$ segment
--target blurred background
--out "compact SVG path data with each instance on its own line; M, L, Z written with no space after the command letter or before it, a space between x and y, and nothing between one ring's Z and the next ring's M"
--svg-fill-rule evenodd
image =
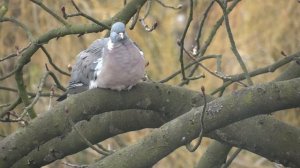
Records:
M245 62L249 71L268 65L283 57L281 53L292 54L300 50L300 3L296 0L283 1L273 0L264 1L258 0L242 0L229 15L230 23L237 47ZM152 3L150 14L145 21L149 26L158 21L158 26L153 32L148 32L138 23L133 30L128 30L128 34L141 48L150 64L147 68L148 76L154 81L159 81L180 69L179 58L179 49L177 42L183 31L187 18L189 0L163 0L164 3L173 6L183 5L182 9L168 9L163 7L158 3ZM10 0L7 16L14 17L26 25L35 37L39 36L62 25L38 6L28 1ZM89 46L94 40L104 37L106 31L99 33L86 34L79 37L72 35L53 40L44 45L50 54L55 64L67 72L67 64L74 64L77 54ZM222 25L214 38L205 55L212 54L222 54L222 71L227 75L240 74L242 71L231 50L225 27ZM32 58L31 62L27 65L24 73L27 89L32 92L36 92L40 79L46 71L45 64L54 72L66 87L68 83L69 77L61 74L53 69L49 64L46 55L39 49ZM29 42L23 30L11 23L5 22L0 24L0 59L16 51L16 47L24 48ZM101 21L109 18L123 8L123 0L87 0L83 1L75 0L82 11ZM193 167L211 141L206 138L199 149L194 153L190 153L183 147L178 149L167 157L158 162L154 167L158 168L179 167ZM244 150L234 161L231 167L253 168L274 167L274 163ZM194 40L204 11L209 4L210 0L195 0L194 18L185 41L185 47L190 50L195 44ZM184 87L195 90L199 90L204 85L208 93L222 85L222 81L218 79L199 68L197 74L205 74L206 78L194 81ZM118 143L132 144L151 131L147 129L129 133L107 140L103 144L114 149L118 149ZM223 15L219 5L214 4L207 18L200 41L201 46L207 38L216 21ZM100 157L93 151L89 149L68 157L63 160L70 163L83 164L90 163ZM300 123L299 109L275 113L276 117L288 123L299 127ZM59 1L45 0L42 2L58 14L62 16L60 8L64 5L68 14L76 12L70 1ZM2 76L13 70L18 57L0 62L0 75ZM22 125L14 123L0 123L0 136L6 136ZM270 81L276 78L285 68L281 69L271 74L266 74L253 78L255 84ZM5 104L12 101L16 98L16 93L0 90L0 104ZM41 98L35 107L35 112L42 112L46 110L49 102L49 98ZM68 22L75 24L90 24L87 19L80 17L68 18ZM0 82L0 85L16 88L13 76ZM216 70L216 60L203 61L205 66L214 71ZM181 81L181 76L179 75L167 83L171 85L178 85ZM226 90L225 94L242 87L242 86L234 84ZM49 92L50 87L54 84L52 80L47 80L44 90ZM46 167L64 167L61 160ZM140 17L144 16L146 10L142 9ZM22 111L22 107L18 107L15 111ZM186 56L186 62L191 61ZM61 93L57 89L55 93Z

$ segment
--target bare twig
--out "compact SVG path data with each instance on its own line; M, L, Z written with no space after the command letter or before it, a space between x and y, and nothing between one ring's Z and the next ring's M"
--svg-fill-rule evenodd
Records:
M190 63L184 67L185 69L185 70L196 64L198 63L196 62L200 62L207 59L216 58L221 56L219 55L210 55L206 56L200 57L195 60L193 61L195 62ZM179 70L178 70L164 79L163 79L158 82L163 83L167 82L175 77L181 73L181 69Z
M184 80L186 80L184 65L183 55L184 49L184 41L188 30L191 22L192 22L193 18L193 0L190 0L190 7L188 19L184 30L182 35L178 43L179 43L180 47L180 54L179 59L181 68L182 78Z
M135 15L133 17L131 23L129 27L130 30L133 30L138 20L140 11L141 10L141 6L140 6L137 11Z
M210 33L209 36L205 42L204 41L203 47L200 48L198 53L197 55L198 57L202 57L203 56L210 45L215 35L222 24L224 19L224 17L221 17L216 23L213 27L213 28ZM226 12L229 14L234 8L241 0L235 0L227 10ZM199 65L195 65L190 72L188 76L189 77L193 76L193 75L196 71ZM189 82L189 80L186 80L182 82L182 86L184 84L188 84Z
M17 93L19 91L15 88L13 88L2 86L0 86L0 90L4 90L13 92ZM39 96L44 97L49 97L51 93L41 93L41 95ZM28 91L28 95L31 97L35 97L37 95L35 93L29 92ZM58 94L53 94L53 96L57 97L61 96Z
M9 73L5 75L0 77L0 81L10 77L16 73L17 69L15 69L9 72Z
M202 32L202 30L204 26L204 24L208 15L208 13L212 7L214 3L214 1L211 1L209 5L205 11L204 10L203 17L200 23L199 28L196 35L195 42L196 44L193 49L193 55L197 55L199 51L198 51L200 48L200 39Z
M65 92L66 90L65 86L64 88L63 85L62 86L60 82L53 72L49 71L49 75L51 76L55 83L57 88Z
M50 94L49 99L48 110L50 110L52 105L52 100L54 93L55 89L54 91L54 87L53 85L50 89Z
M200 130L198 138L196 143L193 147L191 143L186 144L187 151L188 149L190 152L194 152L200 145L202 140L204 127L204 121L203 123L205 113L206 111L207 102L206 98L205 89L202 85L201 89L201 93L202 91L204 103L202 111L200 114Z
M0 108L6 107L12 105L8 103L4 104L2 104L1 103Z
M152 0L148 0L147 3L145 15L142 17L142 20L145 20L149 15L151 10L152 4Z
M75 168L86 168L89 166L87 165L81 165L73 164L65 162L62 162L62 164L63 164L70 167Z
M10 54L5 57L1 58L0 61L1 62L8 59L18 56L22 53L28 48L29 48L30 44L31 46L31 41L28 45L20 50L16 50L18 51L15 53Z
M41 48L43 52L44 52L47 57L49 62L53 67L53 68L62 74L68 76L70 76L70 73L66 72L62 70L57 66L56 65L53 61L49 53L43 45L41 45Z
M221 168L228 168L232 162L238 155L242 150L241 148L238 148L231 156L226 162L226 163L223 164Z
M224 0L224 3L223 3L218 0L215 1L219 4L223 11L224 19L225 24L229 40L230 40L231 48L239 63L241 67L244 72L246 78L249 85L253 85L253 83L249 74L247 68L245 64L236 47L236 45L233 36L230 26L227 11L226 13L227 7L227 0Z
M157 21L156 23L155 21L152 26L149 26L146 24L144 19L139 19L140 22L146 31L150 32L154 30L155 30L155 29L158 25Z
M21 103L21 99L19 96L15 101L10 104L9 106L2 111L0 113L0 118L1 118L7 114L8 112L12 110Z
M58 21L64 25L65 26L69 26L69 22L68 24L65 20L55 13L50 9L41 2L43 1L35 0L29 0L32 2L38 5L39 6L51 15Z
M204 65L199 62L196 62L196 64L197 64L208 72L212 75L218 78L223 80L227 80L229 78L225 75L221 75L212 71L208 68L204 66ZM193 56L184 48L183 48L185 52L189 57L190 58L195 61L198 60ZM218 62L218 58L217 56L217 60Z
M90 148L94 150L98 153L102 155L107 156L113 153L112 151L106 151L108 150L103 151L99 149L94 146L93 145L79 130L75 125L75 124L71 118L68 113L68 109L65 109L66 115L67 113L67 118L70 124L74 130L79 136Z
M73 14L67 14L65 10L65 7L62 7L61 10L63 14L63 17L66 19L70 17L78 16L82 16L102 27L108 29L110 29L110 27L103 23L88 15L82 12L75 2L72 0L71 1L74 7L77 11L77 13Z
M21 122L19 121L23 122L20 124L27 125L28 125L28 121L27 121L23 119L17 119L20 117L13 111L9 111L5 114L7 114L7 117L3 119L0 119L0 122ZM11 117L18 118L16 119L12 119Z
M284 65L292 61L294 61L297 59L295 58L300 58L300 52L298 52L289 56L287 56L270 65L254 70L250 72L249 71L249 76L251 76L251 77L266 73L273 72ZM242 73L240 74L229 76L230 80L226 81L223 85L212 92L211 95L213 95L235 82L240 81L245 79L245 75L246 74Z
M154 0L157 2L162 6L166 8L175 9L176 10L177 9L181 9L182 8L182 4L180 4L176 7L164 4L161 0Z
M13 18L4 17L0 19L0 22L11 22L15 24L17 26L23 29L27 36L31 42L34 40L33 36L31 32L27 26L16 19L14 18Z
M43 76L41 79L40 84L39 82L38 90L35 97L31 103L27 106L25 107L23 112L17 120L21 120L28 112L28 110L33 108L33 107L37 102L39 99L42 92L43 87L46 81L47 76L50 74L50 71L47 71Z

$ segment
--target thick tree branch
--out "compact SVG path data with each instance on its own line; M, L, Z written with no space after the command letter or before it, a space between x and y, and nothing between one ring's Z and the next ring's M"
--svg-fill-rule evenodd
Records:
M110 90L96 89L72 96L68 100L61 103L48 112L43 114L32 122L30 125L12 134L0 142L0 166L10 165L28 153L36 147L52 138L60 135L67 131L68 125L66 125L65 106L69 109L71 118L76 122L85 119L90 118L90 116L108 111L139 108L142 109L149 109L161 112L162 115L172 118L179 115L179 112L188 110L194 102L198 102L193 98L195 93L184 89L158 84L150 84L144 83L137 86L129 92L124 91L122 94ZM264 113L286 108L294 107L299 105L300 89L299 85L300 79L293 80L252 87L223 98L220 98L208 104L208 111L209 113L204 121L206 132L211 130L252 115ZM175 141L176 145L182 145L193 138L195 134L188 134L180 137L185 137L185 142L181 142ZM197 132L198 116L192 123L190 130ZM192 112L194 117L197 110L196 108L187 114L190 116ZM183 130L178 128L180 124L171 129L178 129L174 133ZM189 99L189 103L184 102L182 105L180 100ZM244 113L237 111L230 111L233 109L242 109ZM168 146L173 148L168 150L169 153L178 146ZM157 159L166 152L162 152L161 154L155 157ZM180 117L174 121L182 120ZM152 159L151 163L156 162ZM265 97L269 97L266 101ZM174 114L170 113L174 110Z
M223 144L217 141L215 141L210 144L205 152L195 167L196 168L220 168L226 161L227 156L231 148L231 146Z
M151 128L156 127L162 124L161 118L168 121L179 115L180 114L172 115L164 115L164 113L161 113L160 118L154 119L150 116L158 113L145 113L144 115L149 114L144 118L140 117L142 113L136 112L137 113L129 112L113 112L113 114L106 114L102 117L96 117L97 119L92 118L90 122L84 121L82 126L77 126L83 129L82 132L86 133L85 135L91 142L96 143L105 139L111 137L116 134L139 129L146 128ZM28 160L33 160L36 166L41 166L63 157L67 155L75 153L87 147L86 145L76 138L76 134L72 133L66 135L64 139L56 138L50 141L43 145L39 146L39 150L33 150L29 155L18 162L17 167L24 166ZM192 107L195 100L201 100L201 95L199 95L195 92L189 92L192 94L183 94L183 90L177 90L178 92L182 92L181 94L185 95L180 102L183 104L186 104L191 107L186 107L187 110ZM252 123L247 125L249 128L256 123L256 119L251 119ZM279 160L278 155L274 158L267 156L263 156L270 159ZM54 153L48 150L51 149L55 150L60 155L52 154ZM283 154L289 151L288 147L286 150L281 150ZM237 131L235 131L230 134L241 134ZM177 114L179 109L178 109L171 111ZM98 135L93 132L97 127ZM112 130L119 130L115 132L110 129L110 128L115 128ZM253 129L253 132L257 132L258 130ZM269 147L264 150L270 151ZM265 129L267 130L270 128L266 126ZM278 138L283 137L283 136L278 135ZM173 102L171 98L169 103ZM246 144L252 147L252 144ZM256 153L255 149L251 150ZM259 147L259 143L255 145ZM185 112L183 109L181 113ZM133 118L137 120L132 121ZM96 124L101 124L101 128L99 125ZM64 123L64 120L60 121ZM134 123L134 126L130 125ZM240 124L243 125L242 121ZM180 103L179 107L182 105ZM132 116L137 116L135 118Z
M161 112L163 116L174 117L180 115L181 111L187 111L191 108L191 104L199 105L201 102L197 96L199 94L182 88L172 87L160 84L151 84L143 83L138 85L133 89L129 91L115 92L115 91L100 89L95 89L72 96L65 101L52 108L49 112L41 114L41 116L34 120L26 127L17 131L0 142L0 167L10 165L15 162L38 146L55 137L63 134L70 129L66 123L65 108L68 108L70 117L75 123L81 120L87 119L96 114L117 110L134 109L150 109ZM189 103L181 102L182 99L186 99Z
M292 80L261 85L247 88L228 96L216 99L208 104L208 108L204 123L205 127L204 132L206 133L229 124L255 115L268 113L279 110L289 108L298 107L300 99L300 85L299 87L300 78ZM198 108L194 108L189 112L169 122L153 132L138 143L120 150L91 166L89 167L117 167L122 165L122 167L149 167L167 155L174 150L190 141L196 137L199 130L200 122L199 114L201 111L202 107ZM134 159L127 160L129 155Z
M280 163L288 167L299 167L300 163L300 152L300 143L299 139L300 135L300 128L293 127L289 125L272 118L273 117L263 115L261 116L257 116L244 120L235 123L216 131L212 132L208 136L212 138L230 145L245 149L253 152L269 159Z
M134 110L125 110L123 111L115 111L97 115L92 117L89 121L84 120L77 123L76 126L91 143L95 144L106 139L125 132L134 131L145 128L156 128L160 126L164 123L164 118L157 113L152 111ZM13 165L13 168L26 167L40 167L48 164L56 160L61 159L66 156L72 154L76 153L88 147L86 143L81 140L73 128L72 131L67 134L62 138L61 137L57 137L40 146L39 145L39 150L33 150L26 156ZM28 164L30 160L30 166Z

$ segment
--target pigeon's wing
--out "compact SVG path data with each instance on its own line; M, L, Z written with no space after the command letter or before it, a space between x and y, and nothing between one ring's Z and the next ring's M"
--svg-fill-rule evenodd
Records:
M65 99L67 94L74 94L82 92L86 90L88 90L90 81L93 79L95 70L97 65L97 62L102 59L102 54L104 46L107 44L108 40L109 39L105 38L103 39L99 39L93 42L86 50L82 51L77 55L77 59L75 64L72 68L71 75L71 79L70 79L67 93L61 98L58 99L58 101Z

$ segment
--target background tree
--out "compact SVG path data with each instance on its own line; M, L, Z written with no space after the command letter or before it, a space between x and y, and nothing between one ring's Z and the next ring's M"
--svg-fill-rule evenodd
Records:
M29 1L5 0L0 3L1 38L2 44L0 65L1 115L0 167L37 167L49 164L55 167L64 164L75 167L84 164L94 167L149 167L155 164L159 167L213 167L228 166L240 150L233 153L225 164L226 158L232 146L247 149L234 162L233 166L239 167L247 165L265 167L275 165L263 158L293 167L299 167L300 136L299 127L299 112L286 109L299 107L300 102L299 31L300 24L296 21L300 10L297 1L279 2L275 1L261 2L235 0L231 1L182 1L138 0L114 2L110 1L61 1L57 2L33 0ZM142 83L129 92L119 92L97 89L73 96L60 103L55 102L55 98L65 90L69 78L68 65L73 63L76 55L94 40L105 35L114 21L124 21L131 30L129 34L141 47L150 63L148 70L148 74L153 82ZM196 148L203 136L217 140L209 145L205 154L203 149L209 144L210 140L204 139L202 147ZM281 121L261 114L269 114L283 109L278 115ZM152 131L146 130L124 135L120 134L145 128L157 128ZM87 148L92 148L70 157L66 157ZM105 140L105 148L98 144ZM189 142L198 137L193 144ZM101 32L95 36L94 32ZM281 68L288 64L288 68ZM161 84L167 82L172 85ZM262 157L250 153L256 153Z

